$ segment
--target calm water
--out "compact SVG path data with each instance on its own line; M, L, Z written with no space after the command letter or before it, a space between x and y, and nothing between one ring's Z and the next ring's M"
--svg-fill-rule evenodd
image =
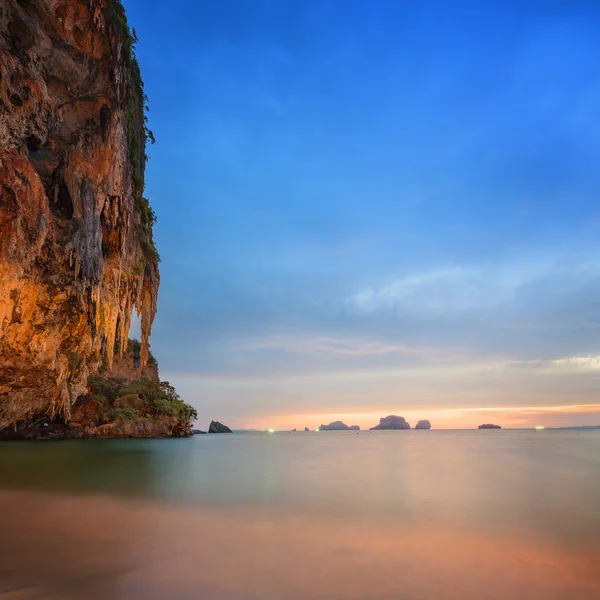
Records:
M400 432L340 432L218 435L179 439L0 444L0 598L21 599L46 598L285 600L313 598L352 599L600 599L600 431L404 431Z

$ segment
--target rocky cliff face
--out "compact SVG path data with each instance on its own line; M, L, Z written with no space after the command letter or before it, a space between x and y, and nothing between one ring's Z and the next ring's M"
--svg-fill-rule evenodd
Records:
M17 427L58 416L68 420L75 400L86 393L88 374L113 368L114 359L124 354L133 309L142 316L141 367L147 364L150 332L155 313L159 282L158 261L152 238L154 215L143 197L146 156L145 97L133 46L136 38L129 29L119 0L2 0L0 7L0 428Z
M192 434L191 422L198 417L195 408L184 403L175 390L168 382L160 382L158 374L158 366L151 353L145 366L140 365L141 343L130 339L124 356L115 356L111 369L88 378L88 394L79 396L72 406L68 422L59 416L21 423L17 429L7 428L0 430L0 440L47 440L140 437L144 438L157 437L188 436Z

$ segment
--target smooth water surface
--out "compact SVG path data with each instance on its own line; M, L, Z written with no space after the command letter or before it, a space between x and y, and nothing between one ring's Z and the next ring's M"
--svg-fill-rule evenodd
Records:
M361 599L595 599L600 598L600 431L502 431L303 432L268 434L203 435L188 439L13 443L0 443L0 598L45 598L302 599L306 598Z

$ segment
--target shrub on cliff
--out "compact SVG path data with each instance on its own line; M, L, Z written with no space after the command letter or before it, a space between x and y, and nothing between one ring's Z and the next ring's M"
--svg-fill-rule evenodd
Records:
M161 416L167 416L176 417L178 421L184 424L189 424L198 417L195 409L183 401L174 388L169 382L160 382L145 376L138 380L126 382L118 379L107 379L100 376L91 376L88 381L90 388L90 395L97 399L105 399L112 407L104 413L104 418L110 420L139 418L143 416L154 418Z
M179 416L179 410L176 404L171 402L170 400L164 397L159 396L154 398L152 404L153 411L157 414L161 414L169 416Z
M180 416L180 421L185 422L190 424L198 418L198 414L195 408L188 404L182 402L182 406L180 407L180 411L179 418Z
M110 421L121 420L139 420L140 416L136 410L132 408L112 408L107 411L104 414L105 419Z
M144 173L148 157L146 150L147 142L154 143L153 133L148 127L147 113L148 109L148 99L144 90L144 85L135 50L137 39L135 29L130 28L121 0L109 0L107 18L114 34L121 44L125 55L125 73L127 82L124 101L124 119L126 127L129 158L131 169L132 190L136 209L139 215L138 231L140 243L146 261L156 264L161 260L154 241L153 228L156 221L156 216L148 201L143 195L145 186Z
M90 376L88 379L88 384L90 391L90 395L91 395L97 398L102 397L106 398L109 402L113 402L116 398L119 387L119 383L115 380L110 380L100 376Z
M140 414L144 414L145 410L145 404L143 400L138 396L134 394L129 394L125 395L121 395L117 397L113 404L114 408L130 408L136 411Z

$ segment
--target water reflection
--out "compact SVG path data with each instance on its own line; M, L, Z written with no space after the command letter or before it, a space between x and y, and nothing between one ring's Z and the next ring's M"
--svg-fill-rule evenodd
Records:
M35 493L4 492L0 494L0 511L12 519L0 521L0 589L5 599L40 598L174 599L303 600L308 598L349 599L459 599L596 600L600 595L599 553L568 551L557 544L542 544L510 535L489 536L454 530L412 526L399 523L372 525L263 513L187 507L93 497L50 495Z
M1 598L107 598L111 599L170 598L298 600L307 598L451 600L456 599L598 600L600 588L600 434L501 432L432 432L345 434L204 436L188 440L128 440L108 442L0 443L0 572Z
M156 460L157 455L155 444L141 444L136 440L117 440L111 441L27 442L0 442L0 489L53 491L74 492L97 492L120 495L144 495L150 492L158 474Z
M0 494L0 540L0 597L8 599L51 598L70 600L84 598L108 600L122 598L119 581L133 567L127 541L135 534L136 522L134 514L108 507L96 502L89 502L38 493L4 493Z

